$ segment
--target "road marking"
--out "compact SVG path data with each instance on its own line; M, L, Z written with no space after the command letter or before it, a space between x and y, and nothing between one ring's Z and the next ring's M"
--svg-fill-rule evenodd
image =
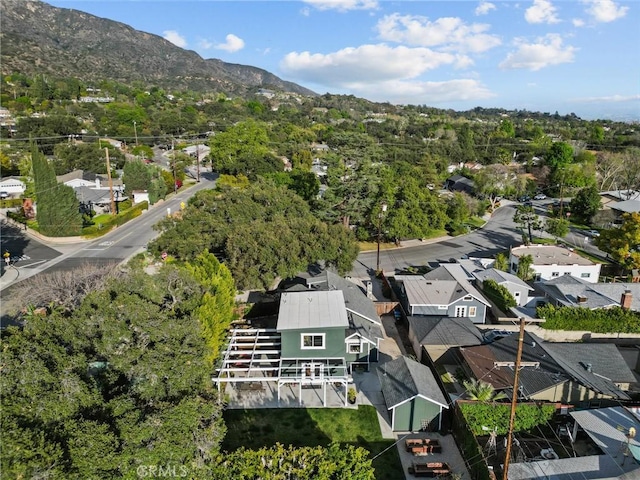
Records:
M100 243L99 242L99 246L109 247L113 245L116 242L112 241L105 241Z

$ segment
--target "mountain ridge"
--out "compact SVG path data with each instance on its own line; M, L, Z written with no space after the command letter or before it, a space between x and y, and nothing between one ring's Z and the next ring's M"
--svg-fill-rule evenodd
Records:
M257 67L227 63L217 59L203 59L195 51L183 49L157 35L137 30L123 23L89 14L78 10L54 7L40 0L0 0L3 14L0 23L0 67L3 75L17 72L29 75L44 74L60 77L74 77L84 81L111 80L124 83L138 81L167 88L186 88L198 91L212 90L234 95L247 95L259 88L266 88L309 96L317 96L315 92L294 83L286 81L267 71Z

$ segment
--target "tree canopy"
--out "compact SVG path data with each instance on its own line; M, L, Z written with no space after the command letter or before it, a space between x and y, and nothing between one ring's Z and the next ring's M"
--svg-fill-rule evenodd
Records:
M353 234L338 224L329 225L320 221L313 216L306 202L287 188L263 180L259 180L245 188L223 187L219 190L209 190L198 192L191 200L179 217L165 218L157 227L163 233L149 245L149 250L157 254L165 251L181 260L190 260L205 250L219 256L232 273L238 287L242 289L265 287L269 288L274 279L291 277L315 262L323 261L343 272L349 271L359 251Z
M3 476L14 478L35 478L39 477L79 479L94 478L134 478L140 465L183 465L196 477L203 478L217 452L226 431L210 380L210 372L202 326L191 314L201 303L203 288L185 269L165 267L153 277L137 270L88 295L77 309L64 315L54 310L47 315L30 315L21 329L10 327L3 333L2 412L0 433L3 446L1 461Z
M596 246L602 250L610 254L613 259L622 265L628 270L640 268L640 213L625 213L622 217L623 222L618 229L615 227L610 229L602 230L600 236L595 239Z

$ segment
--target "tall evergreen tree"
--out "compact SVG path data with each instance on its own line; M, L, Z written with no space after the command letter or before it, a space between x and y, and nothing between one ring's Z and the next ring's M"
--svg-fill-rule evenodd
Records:
M72 188L57 182L54 170L45 157L34 145L32 149L32 164L37 201L36 219L41 233L48 236L57 237L79 235L82 227L82 217L79 210L79 203Z

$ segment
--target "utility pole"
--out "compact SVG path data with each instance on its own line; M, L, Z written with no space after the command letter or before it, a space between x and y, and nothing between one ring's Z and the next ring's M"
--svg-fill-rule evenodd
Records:
M106 161L107 172L110 195L111 212L115 217L116 213L116 209L113 188L113 183L111 175L110 167L109 152L107 147L105 147Z
M137 126L137 123L134 119L133 124L134 127L135 143L137 147L138 145Z
M176 169L176 165L174 147L174 139L172 136L172 150L171 148L172 153L171 157L174 180L174 194L177 193L177 184Z
M509 425L505 457L503 469L503 480L508 480L508 469L510 461L514 423L517 404L520 365L524 340L524 333L525 321L524 317L521 317L517 352L515 366L513 391L510 414Z
M386 203L381 204L381 210L378 216L378 223L377 246L377 252L376 271L377 275L380 271L380 247L381 237L382 231L381 231L383 216L387 209Z
M197 142L196 147L196 156L197 174L197 181L199 184L200 180L200 169L199 150L199 145Z

